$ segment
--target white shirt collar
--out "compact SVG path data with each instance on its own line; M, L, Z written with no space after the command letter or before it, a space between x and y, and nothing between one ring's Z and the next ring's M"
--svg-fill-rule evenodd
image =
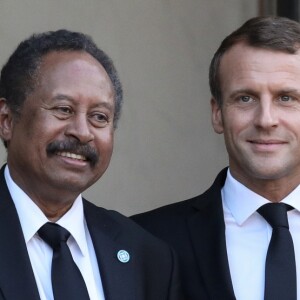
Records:
M42 211L16 183L11 178L8 166L6 166L4 174L7 185L17 211L26 243L36 234L40 227L49 221ZM85 256L88 251L86 240L85 226L82 198L80 194L76 199L72 206L56 223L67 229L71 234L80 249L81 253Z
M226 180L222 192L223 202L230 211L233 217L236 221L238 225L242 225L256 210L264 204L271 202L252 191L232 177L229 169L228 168ZM295 189L286 197L281 202L288 204L292 206L300 212L300 185Z

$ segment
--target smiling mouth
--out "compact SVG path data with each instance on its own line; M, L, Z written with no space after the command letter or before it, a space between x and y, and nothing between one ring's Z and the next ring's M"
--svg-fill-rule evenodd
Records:
M285 142L284 141L274 140L269 140L263 141L265 140L249 140L250 143L260 145L278 145L285 144Z
M275 140L263 140L260 139L256 140L248 140L248 141L250 144L253 151L257 153L261 153L265 154L270 153L276 153L276 152L281 150L287 144L285 141L279 140L273 139Z
M95 148L88 144L83 144L76 140L72 139L67 139L62 141L57 140L52 142L48 144L46 149L47 155L54 155L63 157L67 160L68 159L74 163L78 162L79 163L89 163L92 168L98 163L100 156Z
M56 154L59 156L61 156L74 159L82 161L86 161L87 159L86 157L82 155L69 152L57 152Z

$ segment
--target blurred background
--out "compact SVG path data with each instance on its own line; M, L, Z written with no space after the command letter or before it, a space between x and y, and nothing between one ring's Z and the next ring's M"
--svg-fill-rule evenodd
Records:
M126 215L130 215L189 198L204 192L210 185L221 168L227 166L227 157L222 137L213 132L210 119L210 95L208 83L208 69L211 58L224 37L241 25L248 19L257 15L280 14L297 19L299 14L298 1L216 0L17 0L0 0L0 65L2 66L19 43L33 33L64 28L85 33L91 35L99 47L109 54L114 61L120 75L124 90L124 104L122 116L115 137L115 148L110 167L103 177L83 195L88 199L105 208L117 210ZM4 164L6 157L5 148L0 149L0 158Z

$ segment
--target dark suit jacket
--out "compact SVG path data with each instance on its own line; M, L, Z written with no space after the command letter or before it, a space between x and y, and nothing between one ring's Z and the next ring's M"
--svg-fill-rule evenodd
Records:
M225 182L227 169L223 169L211 187L203 194L192 199L173 204L145 213L134 216L132 218L150 232L169 243L177 252L179 256L180 268L183 280L183 287L188 300L205 300L209 299L220 300L231 300L235 299L230 274L226 248L225 233L225 227L221 197L220 191Z
M180 300L184 299L179 295L179 285L177 268L171 248L148 233L132 221L116 212L97 207L84 199L84 211L89 230L92 238L98 261L106 300ZM4 177L2 168L0 176L0 300L36 300L40 299L17 212L8 190ZM130 255L130 261L122 264L117 258L118 250L126 250Z

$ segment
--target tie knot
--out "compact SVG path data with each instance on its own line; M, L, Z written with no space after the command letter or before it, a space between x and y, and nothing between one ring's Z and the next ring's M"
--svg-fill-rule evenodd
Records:
M283 203L269 203L264 205L257 210L273 228L278 227L282 227L289 228L289 226L287 216L287 210L289 210L289 206Z
M56 249L60 247L60 243L62 242L66 242L70 236L70 232L56 223L52 223L48 222L49 223L44 224L38 231L40 237L48 244L54 249Z

